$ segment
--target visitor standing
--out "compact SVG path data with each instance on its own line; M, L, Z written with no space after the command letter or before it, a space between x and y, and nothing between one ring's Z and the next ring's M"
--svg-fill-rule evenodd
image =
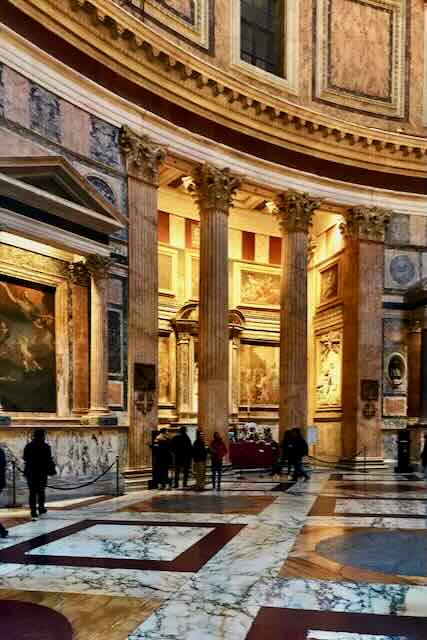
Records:
M287 463L287 472L288 478L292 473L292 468L291 451L289 446L292 441L292 430L288 428L285 432L281 447L282 448L281 461L281 468Z
M425 435L424 438L424 446L421 455L421 461L424 473L424 476L427 481L427 435Z
M183 473L183 486L185 489L188 485L188 480L192 457L192 444L187 432L186 427L182 426L179 430L178 434L174 436L171 442L171 447L174 458L174 484L175 488L179 488L179 483L181 472Z
M210 448L212 469L212 485L215 490L220 491L222 472L223 463L223 459L227 454L227 448L223 440L218 432L215 432L209 448Z
M6 456L4 451L0 446L0 494L6 486ZM4 525L0 523L0 537L5 539L8 535L8 532Z
M309 477L303 466L303 460L304 456L308 455L308 446L299 428L294 428L292 431L292 437L289 443L290 460L294 467L294 471L293 480L297 480L302 476L306 482L309 478Z
M172 465L171 443L168 437L166 428L162 428L155 439L152 447L153 455L153 464L155 488L159 487L162 489L171 488L172 484L172 480L169 476L169 470Z
M208 451L206 445L204 433L201 429L198 428L195 441L193 445L192 455L193 459L193 467L196 484L195 491L202 491L205 489L206 475L206 462Z
M25 463L24 472L27 482L29 490L29 502L32 520L36 520L38 516L46 513L45 502L45 492L48 476L56 475L56 471L55 464L52 457L51 448L45 441L46 437L45 431L41 429L34 430L33 440L25 446L23 458Z

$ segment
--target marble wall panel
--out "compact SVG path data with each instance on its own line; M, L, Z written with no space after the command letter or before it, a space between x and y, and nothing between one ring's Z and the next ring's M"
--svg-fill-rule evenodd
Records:
M47 430L47 440L52 448L52 452L56 465L58 475L50 480L49 484L66 487L84 483L98 476L119 456L122 467L126 465L127 429L101 429L79 428L73 429L55 428ZM18 428L0 429L0 445L4 448L9 460L13 456L18 462L19 467L23 464L22 458L24 447L31 437L32 428L30 423L27 428ZM48 489L47 493L48 499L56 499L73 496L84 495L95 495L105 493L111 493L114 487L115 476L114 467L100 482L80 490L61 492ZM27 493L26 485L22 476L19 472L17 476L18 494L18 502L21 504L26 501ZM6 504L10 497L11 479L11 468L9 464L8 469L8 487L0 497L0 504Z
M108 297L108 303L116 304L121 306L123 303L123 283L122 279L116 278L109 278L108 283L107 293Z
M60 102L59 98L50 92L35 84L31 83L30 88L30 106L31 128L42 135L57 142L61 141L61 129L60 120L61 116L60 107Z
M0 117L4 116L5 91L5 89L3 79L4 67L1 63L0 66Z
M401 245L408 244L410 240L410 216L403 214L394 214L392 218L390 223L386 229L386 242L390 244L396 244Z
M409 221L409 243L413 245L425 246L427 242L427 221L426 217L422 216L415 215L411 215Z
M31 122L30 113L29 95L30 91L30 84L28 80L5 65L3 73L4 95L4 116L9 120L25 127L29 127Z
M392 250L390 249L385 251L385 288L405 290L416 282L420 277L421 270L420 259L420 254L416 252Z
M110 308L108 311L108 370L110 375L122 375L123 371L123 350L122 346L123 340L123 313L121 309L116 309Z
M384 460L393 460L397 459L397 433L393 433L383 432L383 442Z
M61 100L61 139L64 146L71 150L84 156L89 156L89 142L90 120L88 113L70 103L70 102Z
M390 97L391 85L391 48L390 33L393 18L392 11L383 6L375 6L353 0L332 0L330 4L330 82L333 86L359 94L386 99ZM364 73L359 73L362 68Z
M118 141L119 133L118 128L92 115L91 114L90 119L89 145L90 155L93 159L110 166L117 168L121 166L121 159Z

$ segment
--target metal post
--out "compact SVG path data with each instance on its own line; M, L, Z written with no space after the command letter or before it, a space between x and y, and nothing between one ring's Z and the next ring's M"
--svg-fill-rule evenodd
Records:
M117 497L120 496L120 465L119 456L116 456L116 495Z
M364 448L364 473L366 474L367 471L366 466L366 445Z

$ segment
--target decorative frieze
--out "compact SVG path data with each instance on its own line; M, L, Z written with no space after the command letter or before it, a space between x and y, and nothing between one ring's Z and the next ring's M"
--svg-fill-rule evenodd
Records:
M128 170L133 171L137 170L140 177L145 181L156 186L158 185L160 168L166 157L166 151L164 147L155 143L146 135L139 135L134 132L127 126L123 126L120 132L119 139L119 143L123 153L127 160Z
M227 213L232 204L235 194L241 183L241 180L232 174L229 168L220 169L206 162L205 164L196 166L193 172L193 180L189 185L189 190L198 205L201 212L216 211L222 211Z
M312 218L315 212L321 205L320 199L313 199L309 194L290 189L286 192L278 195L271 212L278 218L281 228L284 233L290 233L298 231L308 233L310 227L312 223Z
M345 222L340 225L341 232L348 238L356 238L362 240L367 240L380 242L384 242L385 236L385 231L387 226L390 222L393 212L390 210L378 207L358 206L349 209L345 216Z

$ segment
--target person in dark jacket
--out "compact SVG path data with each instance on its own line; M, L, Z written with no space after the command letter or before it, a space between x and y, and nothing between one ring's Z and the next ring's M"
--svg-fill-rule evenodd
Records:
M424 446L421 455L421 462L423 469L425 478L427 481L427 435L425 435L424 440Z
M186 427L182 426L179 430L179 433L172 438L171 445L172 452L174 456L174 487L178 489L181 470L183 473L183 486L184 488L188 486L188 480L192 457L192 444L187 432Z
M24 472L27 482L29 490L29 502L32 520L36 520L39 515L44 515L47 511L45 505L45 492L48 476L56 474L55 465L53 460L50 446L45 442L45 431L41 429L34 430L33 440L25 446L23 458L25 463Z
M220 492L221 479L222 473L223 459L227 454L227 448L223 440L218 432L215 432L209 448L210 448L212 469L212 482L213 488Z
M287 461L287 475L291 477L292 469L292 465L289 448L289 445L292 440L292 431L293 430L289 429L285 431L281 447L282 448L281 461L281 466L283 467Z
M0 446L0 494L6 485L6 456L4 451ZM4 525L0 523L0 537L5 539L8 535L8 532Z
M294 468L293 480L297 481L302 476L306 482L309 478L309 477L303 466L303 460L304 456L308 455L308 446L299 428L294 428L292 431L292 436L289 442L288 448L289 454L289 460L292 464Z
M159 486L162 489L171 488L172 482L169 476L169 470L172 465L171 445L166 428L162 428L155 439L152 447L153 457L153 463L155 486Z
M202 491L205 489L206 475L206 460L209 449L206 445L204 433L201 429L198 429L192 451L194 476L196 481L196 491Z

